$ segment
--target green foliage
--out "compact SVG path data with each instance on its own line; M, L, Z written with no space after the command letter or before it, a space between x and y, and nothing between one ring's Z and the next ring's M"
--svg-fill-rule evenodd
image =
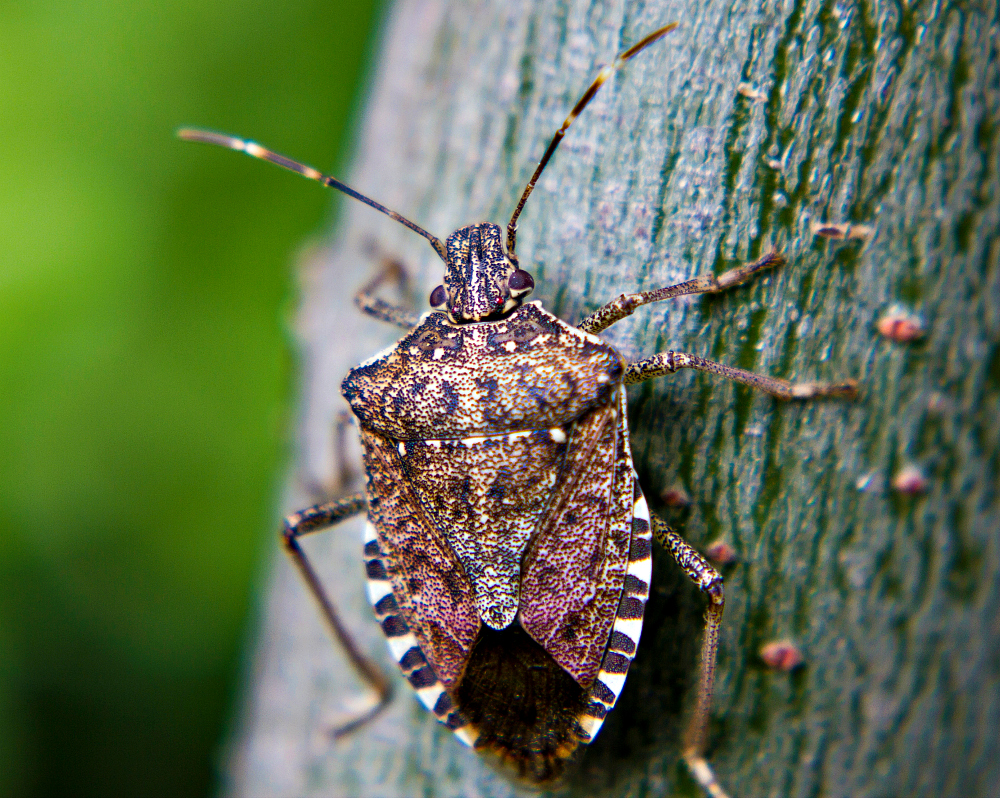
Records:
M282 308L288 308L293 247L321 224L331 199L321 188L231 154L180 143L172 133L181 124L210 126L251 136L321 167L336 166L375 20L375 0L329 3L301 0L270 7L237 1L13 2L0 8L0 84L2 91L0 182L0 392L3 396L0 453L0 795L200 794L207 791L238 665L253 574L272 542L279 468L288 439L289 349Z

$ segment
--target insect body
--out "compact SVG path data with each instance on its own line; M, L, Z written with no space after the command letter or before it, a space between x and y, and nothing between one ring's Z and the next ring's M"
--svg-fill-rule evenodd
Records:
M493 747L524 766L532 779L548 780L578 740L589 741L616 698L636 645L650 576L648 516L629 461L622 386L625 365L615 350L530 302L495 321L454 324L443 314L433 314L386 354L350 372L343 390L360 422L367 464L369 507L369 591L379 613L392 620L390 629L414 644L397 647L430 667L415 681L427 706L470 741ZM516 742L494 727L494 719L529 695L558 695L545 707L523 706L522 715L539 714L535 723L517 721ZM499 227L482 225L454 235L493 233L499 245ZM488 673L518 673L515 679L498 681ZM611 649L612 626L619 632ZM633 610L618 612L623 601Z
M382 700L371 712L339 730L340 734L368 719L389 699L389 682L353 643L298 542L299 537L368 510L364 550L369 596L392 652L422 702L464 742L534 784L557 780L576 749L594 738L619 695L638 644L651 576L651 540L659 540L708 598L698 698L684 742L684 756L697 780L712 796L724 795L703 755L723 603L722 576L675 532L650 515L630 459L625 386L686 368L710 371L785 398L852 394L855 385L792 384L680 353L666 352L630 364L596 334L645 304L686 294L723 291L782 261L774 252L746 266L650 292L623 295L574 327L525 299L535 285L515 255L516 221L540 174L568 128L613 70L677 26L672 24L650 34L601 72L556 134L526 188L506 230L488 222L461 228L443 242L418 226L331 178L250 142L204 131L181 130L181 138L226 146L278 164L346 192L424 235L446 264L445 281L430 294L433 311L417 320L373 295L381 277L362 290L358 303L371 314L410 328L402 341L349 372L342 389L360 426L367 477L366 493L311 507L286 519L285 544L358 672L378 690Z

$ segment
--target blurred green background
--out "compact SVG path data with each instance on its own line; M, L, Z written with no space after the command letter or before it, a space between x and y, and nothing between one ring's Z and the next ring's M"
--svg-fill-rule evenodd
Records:
M289 398L295 388L286 321L294 303L289 266L300 243L328 223L334 198L320 187L233 153L176 141L172 133L179 125L198 125L244 134L318 166L340 170L383 10L375 0L291 0L272 8L244 1L13 2L0 4L0 392L0 795L196 795L211 792L219 748L236 693L241 654L253 617L253 583L276 543L276 501L289 440Z

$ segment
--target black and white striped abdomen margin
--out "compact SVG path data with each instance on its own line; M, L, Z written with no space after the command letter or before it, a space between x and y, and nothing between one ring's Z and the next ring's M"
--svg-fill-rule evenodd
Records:
M421 702L466 745L473 746L478 736L476 729L463 718L421 650L416 637L409 628L394 597L384 560L385 556L378 542L376 529L369 519L365 528L364 556L366 571L368 596L387 641L391 655L398 663L404 675L416 692Z
M649 596L652 572L651 542L652 538L649 510L636 478L635 478L632 532L630 550L623 592L611 633L598 675L588 694L588 706L578 718L578 733L582 743L589 743L596 737L607 715L613 708L623 688L629 667L638 647L641 634L645 606Z

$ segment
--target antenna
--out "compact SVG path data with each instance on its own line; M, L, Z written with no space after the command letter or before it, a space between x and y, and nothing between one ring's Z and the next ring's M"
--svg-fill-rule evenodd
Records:
M532 192L542 172L570 126L584 109L600 88L612 74L634 56L679 26L675 21L651 33L627 50L617 56L615 60L601 70L594 81L574 107L549 144L522 195L507 226L507 245L508 255L516 264L515 247L517 220L528 198Z
M265 148L254 142L223 134L202 129L182 128L175 134L182 140L215 145L242 152L252 157L266 161L338 190L387 215L427 239L443 261L447 262L446 250L442 241L411 221L360 193L333 177L322 173L311 167Z

